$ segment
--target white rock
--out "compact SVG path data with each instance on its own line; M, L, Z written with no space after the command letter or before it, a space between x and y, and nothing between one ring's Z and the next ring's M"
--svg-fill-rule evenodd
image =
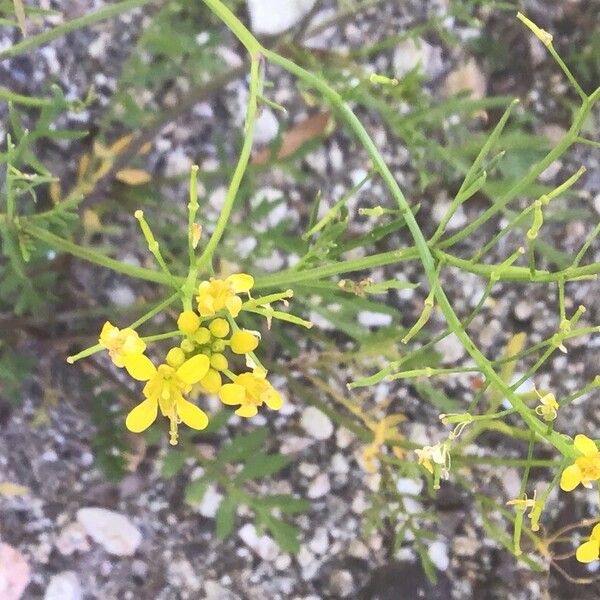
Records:
M327 531L327 529L323 527L319 527L316 531L314 536L311 540L308 545L309 549L314 553L318 555L322 555L325 554L329 546L329 537Z
M326 473L322 473L315 478L309 486L307 492L308 498L312 499L316 499L324 496L329 493L330 489L330 481L328 476Z
M336 443L339 448L344 449L348 447L355 439L355 435L351 431L344 427L340 427L336 433Z
M462 358L465 354L465 350L462 344L455 334L451 334L438 342L435 347L437 351L442 354L442 364L451 364L456 362Z
M289 436L284 439L280 448L280 452L286 455L295 454L303 451L314 443L314 440L305 437L295 436Z
M475 99L480 99L484 97L486 93L487 82L485 75L474 59L470 59L464 64L460 66L449 74L445 82L445 91L448 96L452 96L461 92L466 91L470 92L470 96Z
M443 67L441 52L441 48L432 46L424 40L420 38L415 41L412 37L397 46L393 57L394 75L398 77L402 77L417 67L424 74L428 77L434 77L440 73Z
M44 600L81 600L83 597L83 592L77 575L72 571L66 571L57 574L52 577L47 588L44 596Z
M384 313L380 313L371 311L360 311L358 315L358 322L362 325L368 327L382 327L389 326L392 322L392 316L388 314Z
M428 549L428 553L429 557L434 565L441 571L445 571L448 567L450 562L448 554L448 548L447 544L441 541L435 541L430 545Z
M300 424L307 434L313 438L319 440L326 440L333 434L334 428L331 419L324 413L315 407L311 406L305 408L302 414Z
M165 177L177 177L185 174L189 174L192 165L192 161L184 152L180 147L168 155L165 168Z
M256 121L254 136L254 142L259 145L264 145L269 143L277 136L279 128L279 122L271 109L264 108Z
M121 556L130 556L134 554L143 539L141 533L125 515L104 508L91 507L78 510L77 520L93 540L100 545L110 554Z
M62 555L69 556L78 551L83 552L89 551L90 547L85 530L81 524L76 522L72 522L65 526L58 535L55 540L55 546Z
M204 589L207 600L242 600L238 595L224 587L218 583L214 581L206 581Z
M28 562L20 551L8 544L2 543L0 546L0 598L3 600L20 600L30 580L30 568Z
M114 287L109 291L109 295L111 302L117 306L121 306L125 307L134 304L136 299L135 294L131 288L125 285L119 285Z
M239 530L238 534L244 543L262 559L270 562L275 560L280 552L277 544L270 536L266 535L258 536L255 526L251 523L247 523Z
M186 558L179 558L168 562L167 580L175 589L183 589L189 592L198 592L202 586L202 580L194 566Z
M406 494L411 495L417 495L421 492L423 485L422 481L418 481L413 479L407 478L399 478L396 485L398 492L402 495Z
M207 489L204 495L201 503L197 511L203 516L209 518L213 518L215 517L219 506L223 498L223 495L219 493L214 485L210 485Z
M345 474L349 472L350 468L348 462L344 456L340 453L336 453L333 457L331 463L331 467L333 472L337 474Z
M289 29L300 21L312 8L316 0L247 0L247 4L251 22L251 27L254 33L258 35L275 35L283 32Z
M351 573L347 570L341 570L333 573L330 577L330 586L335 598L344 598L348 597L355 592L355 584Z

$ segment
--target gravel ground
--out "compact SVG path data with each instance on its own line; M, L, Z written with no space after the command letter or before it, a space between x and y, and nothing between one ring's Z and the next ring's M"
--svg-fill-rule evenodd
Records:
M183 499L184 484L195 474L193 464L171 479L160 477L159 466L167 448L147 448L138 440L126 478L110 484L94 464L88 394L80 388L77 370L63 366L69 342L60 347L47 337L27 343L38 362L35 378L26 383L24 403L17 407L0 402L0 482L14 482L29 489L25 494L0 494L0 554L9 546L18 550L29 565L31 581L22 598L54 600L179 599L236 600L291 599L504 598L515 600L546 598L598 598L599 585L575 586L554 569L541 575L525 568L487 535L470 499L449 483L435 503L425 499L416 507L435 508L441 517L428 553L439 572L437 585L429 585L413 550L408 546L393 554L388 531L363 535L360 524L378 480L360 468L361 443L351 434L288 393L289 406L281 414L264 420L272 430L271 447L295 458L285 477L274 481L272 491L312 498L313 510L297 518L303 544L296 557L280 551L269 537L257 533L247 515L239 514L237 534L223 543L214 536L214 516L219 497L210 492L200 507L190 507ZM105 113L122 66L149 16L139 10L62 38L29 55L0 63L0 81L21 94L37 94L48 80L58 82L70 97L81 96L94 83L99 101L64 125L95 129ZM520 95L539 118L539 131L556 136L568 126L568 113L560 99L565 93L555 67L521 27L484 12L486 37L506 42L510 72L489 63L472 76L491 93ZM170 123L159 132L148 160L154 171L172 178L185 173L192 161L205 162L222 158L211 139L216 130L227 139L239 125L246 85L241 81L230 84L224 93ZM498 356L513 331L526 331L531 344L554 333L556 304L554 289L501 285L471 327L475 340L489 356ZM311 183L298 185L278 171L260 175L261 190L284 190L292 219L301 220L308 212L301 200L321 189L328 199L367 169L365 157L345 134L339 130L302 163ZM443 11L443 0L423 2L390 3L312 41L315 46L353 47L391 31L401 31L427 14ZM594 2L530 2L528 12L539 24L554 33L560 50L580 43L594 28ZM558 397L597 375L598 342L587 339L570 344L568 357L557 353L536 378L537 387L553 389ZM106 300L125 305L150 290L81 264L71 265L71 281L60 281L61 289L72 295L73 289L92 305ZM442 434L435 408L420 401L409 385L384 383L375 388L373 402L389 397L402 399L397 408L409 418L402 431L410 440L425 443ZM598 152L580 145L547 174L548 181L562 181L583 164L589 169L579 185L576 201L600 207L600 161ZM365 122L408 194L418 186L407 168L410 158L403 147L391 138L375 115L364 115ZM464 55L444 48L433 39L425 68L432 94L439 94L446 74L467 63ZM516 469L472 470L477 488L495 498L516 498L520 479ZM585 494L552 496L545 518L550 531L589 515ZM443 285L460 315L472 308L484 287L480 279L463 273L448 273ZM566 409L557 425L570 434L581 431L598 436L599 415L591 397ZM566 287L570 310L584 302L586 325L600 322L599 283L595 280ZM549 224L559 248L572 252L594 224L579 220ZM406 326L413 322L422 305L422 293L409 290L389 298L404 313ZM41 149L51 166L68 176L75 169L68 159L73 147L48 145ZM295 119L302 119L304 107L295 112L291 80L273 71L275 99L286 104ZM442 191L419 216L431 230L447 199ZM377 206L386 195L376 181L356 199L360 206ZM511 447L489 433L483 441L486 452L523 453L522 445ZM472 381L463 377L451 380L445 390L452 398L468 398ZM414 265L381 269L384 278L421 279ZM69 18L100 8L105 2L68 2ZM386 73L402 60L392 51L377 56L377 69ZM465 352L450 338L443 348L445 356L461 359ZM511 253L516 243L509 235L498 248L495 260ZM185 198L185 183L169 186L166 198ZM460 229L480 207L473 205L452 224ZM137 257L133 242L119 239L122 256ZM273 271L287 266L276 256L260 266ZM258 131L267 140L274 125L265 118ZM410 494L422 491L408 480L398 484ZM584 576L585 569L561 562L566 571ZM0 48L17 41L0 32ZM455 33L467 40L469 29L456 27ZM363 233L369 223L358 221L355 233ZM93 290L104 289L106 298L93 298ZM600 261L600 246L589 250ZM229 433L240 429L233 420Z

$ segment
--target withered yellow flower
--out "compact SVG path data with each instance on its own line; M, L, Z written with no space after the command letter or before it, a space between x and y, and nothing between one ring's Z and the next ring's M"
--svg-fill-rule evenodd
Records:
M111 359L116 366L120 368L124 367L126 358L133 355L142 355L146 348L146 344L133 329L129 328L120 329L107 321L102 328L99 339L99 344L107 350Z

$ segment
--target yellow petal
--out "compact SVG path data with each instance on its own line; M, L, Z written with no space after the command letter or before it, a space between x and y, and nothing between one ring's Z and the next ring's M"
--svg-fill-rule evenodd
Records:
M242 300L237 296L231 296L227 298L226 303L226 307L229 311L232 317L237 317L241 309L242 304Z
M200 382L200 386L201 386L203 390L209 393L217 393L221 389L222 385L222 379L220 373L215 370L211 368Z
M219 391L219 397L222 402L227 405L238 405L243 403L245 399L245 388L238 384L224 384Z
M591 538L594 539L598 540L600 543L600 523L593 528L591 535Z
M577 464L573 464L564 469L561 476L560 484L561 490L569 492L576 488L581 482L581 470Z
M598 449L594 441L582 434L577 434L574 439L574 446L579 452L585 456L592 456L597 453L598 453Z
M580 562L585 563L589 563L599 559L600 551L600 544L597 540L593 539L586 542L579 546L576 552L576 559Z
M248 404L241 406L235 412L235 414L241 417L250 418L256 415L258 411L256 405L252 404Z
M231 350L237 354L245 354L251 352L257 348L258 344L258 338L248 331L236 331L231 337Z
M130 376L135 379L141 381L147 381L157 372L155 367L148 357L142 354L136 354L125 357L124 365Z
M177 369L176 374L179 379L190 385L197 383L205 376L208 371L210 364L209 358L205 355L199 354L187 360Z
M254 285L254 279L251 275L242 273L231 275L226 278L226 282L230 284L232 289L236 293L241 293L248 292Z
M278 410L282 407L283 403L283 397L273 388L270 393L266 395L265 399L265 403L270 409L274 410Z
M147 399L138 405L127 415L126 422L127 429L135 433L140 433L149 427L157 418L158 404L155 400Z
M192 403L182 398L181 398L176 402L178 416L180 417L183 423L194 429L199 430L205 429L209 421L208 417L204 411Z

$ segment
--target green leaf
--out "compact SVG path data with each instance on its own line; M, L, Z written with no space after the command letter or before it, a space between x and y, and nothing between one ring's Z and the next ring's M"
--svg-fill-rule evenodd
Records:
M291 462L289 457L281 454L272 454L268 455L260 453L247 461L243 469L236 477L236 481L243 482L252 479L256 479L274 474L287 466Z
M213 434L222 429L227 423L233 414L231 410L224 409L211 416L208 426L203 430L203 435Z
M249 433L236 435L231 442L220 450L216 457L215 462L222 463L238 462L243 461L252 456L264 443L269 433L267 428L259 428Z
M186 452L179 450L170 450L165 457L161 466L161 476L167 478L173 477L175 475L182 469L188 456Z
M191 481L186 488L185 493L185 501L190 504L199 504L202 500L210 483L210 479L203 477L192 481Z
M272 516L264 518L263 524L270 532L273 537L282 550L288 552L296 554L299 551L300 545L298 538L299 532L298 528Z
M427 383L413 383L413 386L421 398L428 401L441 411L445 413L459 412L461 410L462 404L459 402L450 398L443 392Z
M219 506L216 515L216 534L219 539L223 539L229 536L233 529L235 522L235 511L237 504L231 496L224 497Z

